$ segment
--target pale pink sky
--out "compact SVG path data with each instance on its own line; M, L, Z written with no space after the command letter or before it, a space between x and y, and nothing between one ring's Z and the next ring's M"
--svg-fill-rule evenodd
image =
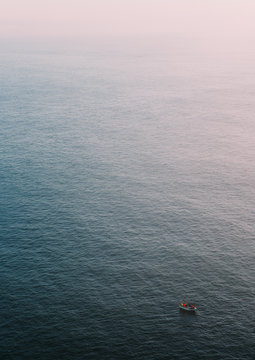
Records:
M234 42L247 42L247 44L254 39L255 29L255 0L0 0L0 38L17 37L81 37L116 35L137 35L178 34L182 36L190 36L223 39Z

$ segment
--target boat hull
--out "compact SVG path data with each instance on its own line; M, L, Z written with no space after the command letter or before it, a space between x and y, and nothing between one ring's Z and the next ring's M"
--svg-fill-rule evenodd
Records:
M196 309L189 309L181 307L180 306L180 310L186 312L191 312L195 313L196 311Z
M197 308L193 306L193 307L188 306L184 306L181 304L180 303L179 308L180 310L184 312L191 313L196 313L197 309Z

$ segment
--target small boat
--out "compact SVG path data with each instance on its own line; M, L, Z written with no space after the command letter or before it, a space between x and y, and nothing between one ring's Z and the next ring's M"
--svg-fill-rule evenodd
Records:
M179 309L182 311L190 312L195 313L198 309L192 304L185 302L180 302L179 305Z

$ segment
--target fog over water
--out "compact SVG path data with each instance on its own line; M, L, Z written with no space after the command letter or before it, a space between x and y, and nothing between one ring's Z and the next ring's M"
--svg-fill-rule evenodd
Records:
M255 4L253 0L106 0L96 0L92 1L82 0L42 0L22 0L11 0L1 5L0 20L0 38L45 38L50 39L55 37L70 38L91 38L109 36L134 36L175 35L193 38L197 38L216 46L244 47L249 50L254 42L255 26L254 20L255 10Z

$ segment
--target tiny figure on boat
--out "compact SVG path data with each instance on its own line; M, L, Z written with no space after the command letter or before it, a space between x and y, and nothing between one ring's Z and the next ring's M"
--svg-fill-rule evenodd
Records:
M179 309L183 311L191 312L195 313L198 310L194 305L187 302L180 302L179 305Z

